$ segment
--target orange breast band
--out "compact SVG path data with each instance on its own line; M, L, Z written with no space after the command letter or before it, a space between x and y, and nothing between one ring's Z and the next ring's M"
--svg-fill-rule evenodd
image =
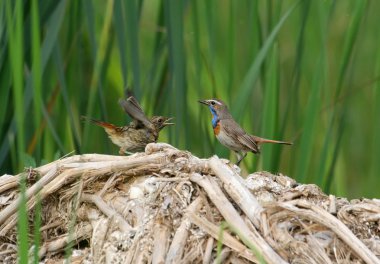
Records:
M218 122L216 126L214 128L214 134L217 135L219 134L220 130L220 122Z

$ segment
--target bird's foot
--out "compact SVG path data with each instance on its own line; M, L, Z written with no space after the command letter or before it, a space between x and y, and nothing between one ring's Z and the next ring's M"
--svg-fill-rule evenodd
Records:
M247 153L242 153L242 154L238 152L236 152L238 159L238 160L235 165L239 167L242 160L246 157Z

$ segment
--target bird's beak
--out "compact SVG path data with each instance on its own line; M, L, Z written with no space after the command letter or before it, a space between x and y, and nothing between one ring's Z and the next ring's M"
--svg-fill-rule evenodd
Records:
M209 105L208 101L206 100L198 100L198 102L202 104Z
M173 118L169 118L162 124L166 126L171 125L175 125L175 123L171 123L167 121L169 121L175 119Z

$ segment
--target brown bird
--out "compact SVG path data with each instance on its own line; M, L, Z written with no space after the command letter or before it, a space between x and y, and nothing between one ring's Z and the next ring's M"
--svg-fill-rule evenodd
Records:
M216 99L211 99L209 100L200 100L199 102L208 106L213 116L212 120L212 124L215 136L216 136L220 143L236 153L238 160L236 164L238 166L247 154L247 152L252 152L255 154L260 154L260 145L264 143L272 143L281 144L292 145L293 143L282 141L272 140L258 137L253 135L247 134L244 130L233 118L229 111L227 106L222 100Z
M133 120L129 125L119 127L109 123L89 118L83 116L82 118L86 119L99 126L103 127L111 140L114 144L120 147L119 154L132 153L142 151L148 143L156 142L160 131L166 126L175 124L169 122L172 118L160 116L154 116L150 119L147 118L140 106L134 97L130 97L126 100L120 98L119 103L127 113Z

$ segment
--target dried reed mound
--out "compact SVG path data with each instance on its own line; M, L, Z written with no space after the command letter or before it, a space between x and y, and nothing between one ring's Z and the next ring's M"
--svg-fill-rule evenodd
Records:
M166 144L149 144L145 152L126 157L92 154L73 156L27 171L27 205L29 209L30 230L33 230L33 215L38 198L42 200L41 246L39 252L41 259L48 263L56 263L64 258L64 249L71 242L74 249L71 256L71 263L280 263L380 263L380 200L365 199L349 201L324 194L316 185L300 185L289 177L267 173L253 173L243 180L237 167L216 157L200 159L185 151L181 151ZM21 174L16 176L6 175L0 177L0 259L6 263L14 263L17 259L17 210L19 199L18 182Z

